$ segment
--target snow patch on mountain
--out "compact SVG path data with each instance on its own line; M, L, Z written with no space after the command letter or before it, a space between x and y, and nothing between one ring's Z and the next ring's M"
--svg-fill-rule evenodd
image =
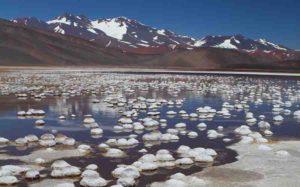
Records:
M271 53L273 51L266 50L262 51L266 53Z
M240 44L240 41L235 38L236 37L231 37L231 41L232 40L237 43Z
M150 45L141 43L137 43L137 45L145 47L150 47Z
M107 35L113 38L115 38L119 40L122 40L124 35L127 33L127 27L128 27L126 23L122 22L118 22L115 17L114 19L110 19L103 21L98 21L100 20L93 21L91 22L93 27L102 31Z
M54 24L58 23L63 24L71 25L71 21L67 20L67 18L65 17L61 17L63 18L60 18L52 20L45 22L48 24Z
M165 33L165 29L160 29L156 31L158 32L157 33L161 35L167 35Z
M95 34L99 34L93 29L90 28L86 30L89 30L87 31L94 33Z
M196 41L194 44L195 47L200 47L206 43L206 40L201 40L203 39Z
M284 50L285 51L288 49L284 48L283 48L276 44L270 42L265 39L260 39L256 40L256 41L266 46L271 46L279 50Z
M127 41L119 41L126 44L132 45L132 43Z
M110 46L111 42L111 39L105 46L106 48Z
M227 40L223 40L225 41L219 44L214 46L215 47L223 48L232 49L238 49L235 45L231 44L231 39L225 39Z
M58 26L54 28L54 31L61 34L65 34L65 30L64 30L59 26Z

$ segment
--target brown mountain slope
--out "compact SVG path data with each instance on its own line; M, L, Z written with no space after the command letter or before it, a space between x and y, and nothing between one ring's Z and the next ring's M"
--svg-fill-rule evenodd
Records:
M279 62L275 61L274 62L266 61L259 61L255 58L246 53L241 52L234 50L215 48L200 48L192 50L178 50L158 56L142 63L149 66L168 68L182 68L196 70L254 70L282 71L290 70L293 71L300 71L300 61L283 61Z
M26 28L0 19L0 64L3 65L92 65L96 64L109 65L120 65L128 60L128 56L119 51L99 47L97 44L78 38L68 36L68 37L58 34Z
M32 29L15 24L4 20L0 20L0 65L16 65L55 66L70 66L74 65L87 66L129 67L165 68L180 68L196 70L217 69L221 70L232 69L292 69L299 68L298 62L261 62L245 53L239 52L234 50L211 48L201 48L193 50L188 50L178 49L164 54L156 55L146 55L127 53L113 49L104 48L95 43L84 40L79 38Z
M228 67L230 65L244 63L251 64L255 64L258 62L253 58L252 58L246 54L233 50L222 49L214 48L200 48L193 50L179 50L175 51L162 55L157 58L151 59L147 63L157 66L161 64L163 67L193 67L199 69L219 69ZM162 65L160 62L164 62Z

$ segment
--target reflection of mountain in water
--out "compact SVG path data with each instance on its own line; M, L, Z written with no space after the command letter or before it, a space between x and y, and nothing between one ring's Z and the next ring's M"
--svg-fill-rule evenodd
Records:
M47 125L49 126L45 126L41 128L38 129L48 132L54 130L56 130L61 132L66 131L76 132L77 131L87 131L89 130L83 127L78 127L72 126L72 128L71 128L67 126L51 126Z
M102 98L99 103L94 103L93 104L92 99L91 97L88 103L88 107L89 106L91 112L94 113L102 113L104 115L111 117L116 117L118 114L116 110L114 108L110 107L107 106L107 103L104 102Z
M64 115L68 116L72 114L73 114L74 110L72 109L79 109L78 104L76 101L75 103L73 102L71 103L67 101L67 98L63 97L58 97L60 98L56 98L54 103L50 103L49 107L49 111L52 113L55 113L57 115Z
M86 114L92 114L96 115L100 113L103 115L110 116L108 117L113 117L117 116L118 113L112 108L107 106L107 104L101 100L100 99L100 103L93 103L92 100L96 97L91 97L87 96L83 98L71 97L58 97L53 101L55 102L50 103L49 108L49 112L57 116L61 115L70 116L71 114L75 114L78 116L82 116Z

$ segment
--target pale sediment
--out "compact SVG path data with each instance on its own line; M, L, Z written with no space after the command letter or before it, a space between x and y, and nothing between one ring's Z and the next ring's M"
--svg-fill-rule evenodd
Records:
M69 158L74 157L81 157L86 155L88 153L84 152L83 152L77 149L67 149L53 150L49 151L46 149L41 149L39 150L33 151L31 154L23 156L13 156L5 154L0 154L0 160L6 160L10 159L14 160L18 160L22 161L26 163L31 163L35 162L36 159L40 158L44 159L45 162L48 163L54 160L61 159Z
M239 143L229 147L239 152L238 161L225 165L207 168L200 172L193 175L209 182L204 186L217 187L247 186L272 187L286 186L293 187L299 185L299 181L300 171L299 167L300 161L300 141L281 141L271 144L265 144L273 150L268 150L264 147L259 148L260 144L243 144ZM290 154L282 154L278 151L288 152Z
M229 147L239 152L238 161L225 165L206 168L202 171L189 176L185 176L181 174L176 174L171 176L170 179L164 182L155 182L151 184L151 187L170 187L174 186L187 187L200 187L198 186L208 187L283 187L281 186L294 187L299 186L299 181L300 171L299 167L300 161L300 141L282 141L270 144L248 144L238 143Z
M53 186L65 184L64 185L67 186L66 184L69 183L67 184L72 184L77 180L75 179L45 179L37 183L31 184L28 186L33 187L41 187L50 186L48 187L52 186L51 187Z

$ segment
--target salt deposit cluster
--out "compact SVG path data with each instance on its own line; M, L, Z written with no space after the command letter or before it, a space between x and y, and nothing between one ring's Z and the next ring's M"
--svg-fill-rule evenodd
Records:
M160 169L182 169L178 173L168 176L165 181L151 181L151 186L199 186L204 185L208 182L199 178L185 175L184 171L191 167L205 167L217 164L222 158L220 148L213 148L214 142L224 145L223 149L232 143L239 142L245 146L249 144L259 144L259 150L269 150L268 143L276 133L274 129L284 126L287 119L296 123L300 122L300 108L298 104L300 99L299 80L291 85L284 81L275 81L271 79L256 79L249 77L236 78L232 76L202 75L140 74L85 72L36 72L1 72L1 97L12 97L15 103L21 102L29 105L18 107L14 117L21 123L30 121L35 132L14 138L0 134L0 145L3 150L9 147L15 147L19 150L30 148L31 155L27 155L29 159L10 155L8 150L4 151L7 159L18 159L24 162L20 164L0 165L0 185L15 185L28 180L35 184L47 178L62 179L71 178L76 179L74 183L63 181L55 186L75 186L75 183L87 187L113 186L117 187L138 186L140 179L154 174L158 174ZM80 110L81 105L76 105L76 110L66 109L59 106L76 99L85 98L90 109ZM53 122L60 124L70 124L66 128L72 129L74 125L82 131L82 137L77 133L65 133L63 128L51 129ZM95 162L85 165L81 163L73 164L67 160L71 157L80 160L95 158ZM27 103L42 103L54 98L62 99L55 106L45 107L41 105ZM111 170L103 168L106 163L96 162L97 158L101 158L107 162L117 162ZM274 156L283 157L288 157L288 150L274 152ZM98 115L108 114L112 119L108 122ZM105 177L100 173L104 170L110 173L110 177ZM55 152L55 159L49 158L50 152Z

